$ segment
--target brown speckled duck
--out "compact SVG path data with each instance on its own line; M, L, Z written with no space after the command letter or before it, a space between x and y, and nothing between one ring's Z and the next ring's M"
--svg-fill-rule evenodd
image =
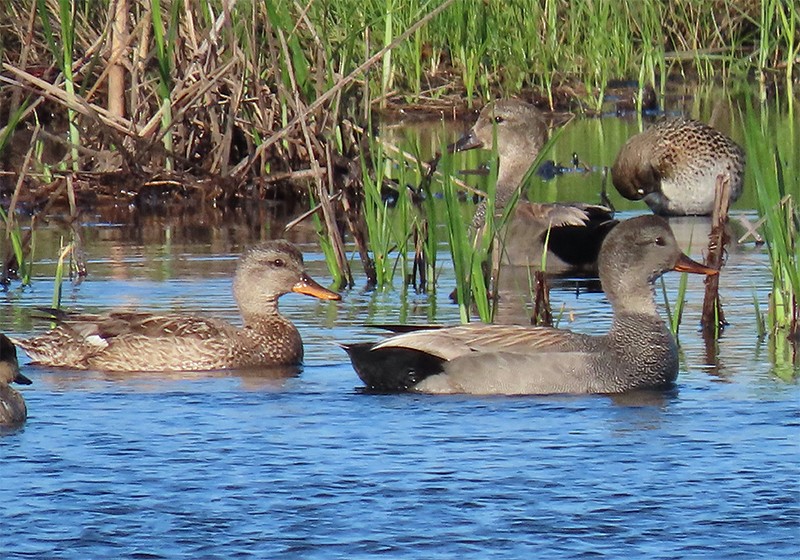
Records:
M233 281L233 292L243 319L241 328L221 320L190 316L126 312L121 311L100 315L56 314L60 325L47 333L30 339L14 341L37 363L50 366L111 371L196 371L300 364L303 356L302 340L296 327L278 312L278 298L291 291L327 300L339 300L340 296L316 283L304 270L302 253L286 240L264 242L249 249L240 259Z
M654 299L653 282L666 271L673 270L710 274L718 272L695 262L681 252L666 220L649 214L619 223L606 237L599 256L599 272L602 286L613 309L613 322L607 334L596 336L547 327L474 324L431 330L422 330L396 335L377 343L362 343L345 346L356 372L368 387L384 391L414 391L428 393L509 394L594 393L619 393L631 390L665 388L674 384L678 371L677 343L658 313Z
M534 203L520 199L504 237L504 262L513 265L540 267L548 228L552 228L548 244L546 270L554 275L580 271L594 272L596 260L603 238L616 223L611 210L603 206L578 203ZM495 196L496 210L501 211L521 184L528 170L547 139L547 127L540 112L530 104L519 100L507 99L489 103L483 109L472 129L450 147L450 151L462 151L478 148L492 149L495 137L497 141L498 172ZM473 228L481 227L485 220L486 205L484 201L478 206L473 222Z
M722 172L730 175L730 201L735 202L742 192L745 162L745 155L741 147L722 133L703 123L683 117L669 117L661 119L642 132L631 137L621 148L611 169L612 181L621 195L632 200L644 200L654 213L662 215L709 215L713 209L716 187L716 178Z
M9 385L13 382L21 384L31 384L30 380L19 372L16 348L9 338L0 333L0 426L17 426L25 422L27 418L27 410L25 402L21 394Z

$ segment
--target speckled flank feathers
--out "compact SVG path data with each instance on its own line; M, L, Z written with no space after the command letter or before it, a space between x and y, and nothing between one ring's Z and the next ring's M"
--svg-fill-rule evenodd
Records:
M377 343L363 343L345 346L356 372L369 388L386 391L408 390L431 393L509 394L586 393L617 393L637 389L665 388L674 383L678 372L678 355L675 341L658 313L653 294L653 282L664 272L670 269L709 274L717 272L692 261L680 251L664 218L648 215L622 222L609 233L602 246L599 261L601 282L614 311L612 326L608 333L598 336L545 327L473 324L432 330L413 331L393 336Z
M745 162L745 155L742 148L725 135L703 123L682 117L669 117L660 120L642 132L630 138L620 150L611 171L613 183L621 195L632 200L644 199L653 212L664 215L706 215L712 212L714 203L716 179L720 173L729 173L731 202L736 201L742 193Z
M16 342L37 363L60 367L114 371L191 371L299 364L303 356L302 340L295 326L278 312L278 297L291 291L331 300L340 298L337 294L319 285L304 272L302 254L291 244L285 241L268 241L251 248L241 257L233 282L233 292L243 318L243 327L239 328L221 320L193 316L167 315L119 311L98 315L82 315L56 312L58 327L40 336Z

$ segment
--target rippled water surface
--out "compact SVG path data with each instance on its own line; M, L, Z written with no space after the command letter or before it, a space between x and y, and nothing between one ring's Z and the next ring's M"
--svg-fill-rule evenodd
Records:
M338 342L375 340L383 334L365 323L455 323L459 313L446 297L455 285L445 252L436 296L396 288L384 291L348 290L340 302L322 302L293 294L282 299L281 308L298 326L305 341L306 359L301 371L157 375L62 371L32 366L21 354L22 371L35 382L22 388L30 416L24 428L0 432L0 558L411 558L800 558L800 391L797 366L773 358L769 344L758 340L753 299L765 309L771 281L765 249L749 243L731 249L720 283L728 325L718 344L707 346L698 332L703 279L690 277L681 333L681 363L677 389L671 392L608 396L492 397L366 394ZM117 307L209 315L238 321L229 283L238 253L253 238L281 236L282 225L260 216L231 225L157 219L128 229L83 221L89 276L80 285L65 284L63 306L79 312ZM60 231L53 228L38 232L33 286L0 292L0 331L21 337L48 328L30 317L37 307L50 305ZM618 118L575 121L560 139L554 160L564 163L574 151L594 165L609 165L621 143L641 125ZM612 315L603 295L589 283L567 280L554 284L552 306L564 310L561 326L590 334L604 331ZM536 187L535 200L597 200L600 175L571 175ZM325 283L331 280L308 225L289 236L304 249L311 274ZM683 247L699 259L707 230L705 219L672 222ZM525 290L502 294L500 321L526 322ZM643 204L623 201L610 193L623 218L645 211ZM754 218L752 183L733 213ZM668 298L675 301L679 275L665 275ZM710 108L700 105L689 112L708 121Z
M27 425L0 437L3 558L349 558L368 557L443 558L636 557L659 558L787 558L800 554L798 385L778 379L766 345L756 340L752 296L765 297L769 279L764 251L751 245L732 251L722 289L730 324L717 348L706 349L696 329L703 284L691 277L681 340L683 355L678 388L669 394L638 394L614 399L603 396L501 397L492 398L365 394L337 342L376 339L380 332L362 327L365 322L457 321L457 311L444 297L451 287L444 281L437 299L411 293L350 290L337 305L293 295L283 298L282 309L298 324L306 343L306 365L296 375L266 371L243 374L126 375L59 371L22 364L34 384L21 389L30 408ZM98 226L87 240L90 275L81 285L65 287L65 306L85 310L121 306L204 313L236 320L228 279L239 250L234 242L140 244ZM40 262L32 289L13 288L0 298L0 330L18 335L47 328L29 320L33 307L50 304L52 262ZM592 333L607 326L611 313L601 293L578 290L568 282L552 292L553 305L564 305L572 319L561 325ZM326 269L314 245L304 244L312 274L326 281ZM677 274L667 278L667 291L675 297Z

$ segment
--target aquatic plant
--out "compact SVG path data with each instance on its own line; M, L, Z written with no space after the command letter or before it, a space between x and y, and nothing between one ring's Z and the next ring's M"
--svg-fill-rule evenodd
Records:
M32 254L28 260L25 256L23 238L19 222L13 218L13 208L8 215L0 206L0 218L5 225L5 239L10 240L13 256L13 260L16 264L17 271L17 275L21 280L23 285L30 285L31 275ZM0 254L0 258L3 258L2 269L0 272L0 285L6 285L9 281L9 277L8 264L10 260L6 254Z
M667 323L674 337L679 340L678 336L686 301L686 297L688 282L688 273L681 273L675 301L671 304L667 291L665 281L661 277L660 282L665 310L667 314Z
M771 337L800 341L800 246L797 241L800 230L800 211L797 186L800 182L795 160L800 146L800 131L790 118L781 130L775 130L771 127L770 110L764 110L758 116L749 105L744 115L745 140L748 152L748 169L756 189L759 212L764 221L763 236L766 243L772 269L773 283L768 305L767 320Z
M75 98L75 78L73 71L75 39L77 23L77 15L73 3L68 0L57 0L58 13L50 13L50 5L43 0L37 0L38 14L42 24L42 28L51 52L63 76L65 93L70 98ZM68 129L68 137L72 162L72 169L76 171L79 169L79 159L78 148L81 142L77 119L77 111L69 105L67 109ZM53 34L50 24L50 18L60 23L60 34L57 40Z
M64 274L65 260L67 256L70 256L70 263L71 261L74 248L74 244L71 242L66 245L62 245L61 252L60 250L54 277L54 286L53 290L52 303L51 307L54 309L59 309L61 305L62 290ZM67 264L68 270L69 273L70 264Z
M369 158L361 157L363 190L363 214L366 222L369 247L371 251L376 273L375 282L380 289L391 285L394 274L395 264L392 260L391 253L396 250L391 214L388 200L381 196L385 181L389 179L389 168L392 164L391 160L384 156L381 145L373 142ZM398 200L403 194L404 187L398 187ZM371 167L366 164L367 159L371 160Z

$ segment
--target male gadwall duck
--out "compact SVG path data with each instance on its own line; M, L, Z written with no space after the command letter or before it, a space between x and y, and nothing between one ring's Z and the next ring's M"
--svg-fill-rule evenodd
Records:
M592 272L596 269L596 260L603 238L616 223L611 210L603 206L583 204L535 203L520 199L504 237L504 262L514 265L540 267L548 230L550 234L546 259L546 269L549 273L558 274L583 271ZM497 138L498 172L495 195L495 205L498 212L504 208L522 182L528 170L547 139L547 127L541 114L534 106L519 100L508 99L489 103L483 109L472 129L450 147L451 151L463 151L478 148L492 149ZM480 228L485 220L486 205L485 201L478 206L473 222L473 228Z
M620 150L611 169L612 181L621 195L632 200L644 200L654 213L662 215L708 215L713 211L717 176L725 172L730 178L730 201L734 202L741 196L745 163L745 155L741 147L722 133L703 123L682 117L663 118L642 132L631 137Z
M602 285L614 312L610 332L599 337L554 328L475 324L398 334L378 343L362 343L345 346L356 372L369 388L387 391L407 390L430 393L506 394L617 393L637 389L670 387L678 375L678 356L676 342L658 313L654 299L653 282L666 271L673 270L709 274L718 272L692 260L681 252L666 221L658 216L649 215L631 219L616 226L605 239L599 257L599 272Z
M13 382L21 384L31 384L30 380L19 372L18 363L15 346L7 336L0 334L0 426L14 426L24 423L27 418L27 410L25 402L21 394L8 385Z
M302 340L296 327L278 312L278 298L291 291L327 300L339 300L340 296L316 283L304 270L302 254L295 246L285 240L264 242L251 248L240 259L233 281L233 293L243 319L243 327L239 328L222 320L188 316L125 312L113 312L102 315L84 315L56 314L59 326L45 334L26 340L14 340L37 363L50 366L111 371L196 371L299 364L303 356Z

